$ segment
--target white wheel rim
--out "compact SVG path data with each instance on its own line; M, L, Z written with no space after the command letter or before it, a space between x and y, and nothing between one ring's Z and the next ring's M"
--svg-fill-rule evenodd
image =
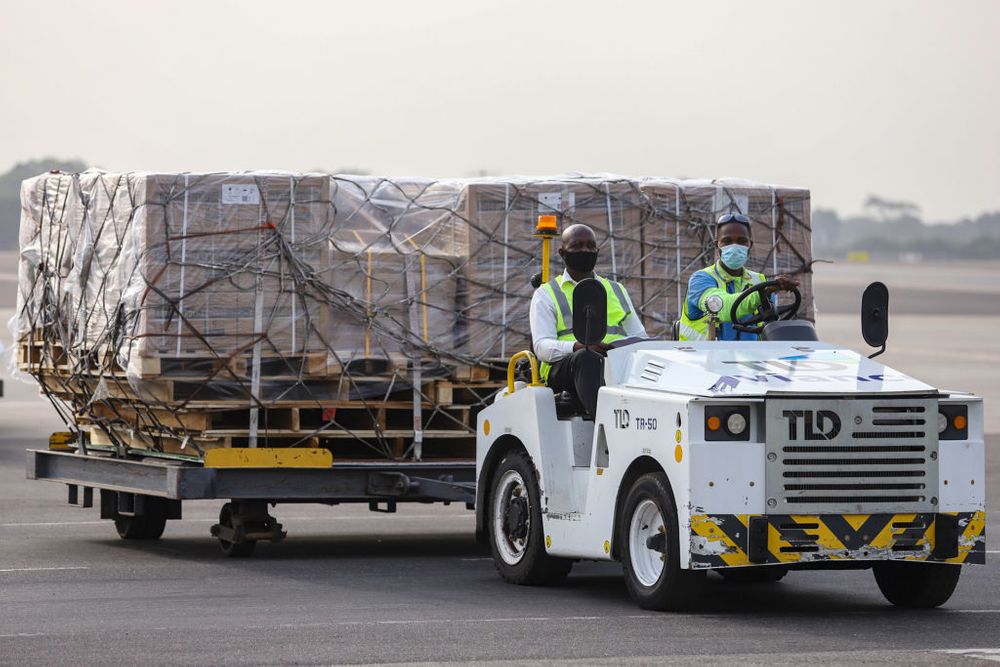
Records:
M494 541L502 559L509 565L515 565L521 561L524 555L531 530L531 515L530 498L527 492L527 488L521 475L516 470L508 470L501 476L494 499L492 516L493 522ZM514 500L523 497L528 504L528 510L526 520L526 532L524 537L519 539L513 538L507 533L505 526L506 513Z
M629 531L629 551L632 570L639 583L645 587L652 587L659 580L664 568L665 554L646 546L648 538L655 536L659 533L665 533L665 528L661 512L654 501L645 498L636 506L631 519Z

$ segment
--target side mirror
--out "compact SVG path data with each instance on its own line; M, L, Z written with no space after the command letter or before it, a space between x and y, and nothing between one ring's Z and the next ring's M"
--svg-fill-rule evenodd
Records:
M888 337L888 309L889 295L887 287L882 282L873 282L865 290L862 297L861 314L861 325L863 338L868 345L881 348L876 352L868 357L873 358L885 351L885 344Z
M573 332L577 341L586 346L597 344L603 340L607 333L607 293L603 285L598 280L590 278L582 281L575 286L573 296Z

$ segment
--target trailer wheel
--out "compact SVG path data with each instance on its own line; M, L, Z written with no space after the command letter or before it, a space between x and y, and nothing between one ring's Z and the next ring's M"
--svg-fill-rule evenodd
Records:
M115 528L118 534L121 539L145 539L145 521L143 517L116 515L114 519Z
M167 519L167 504L165 499L152 496L143 496L144 510L143 515L123 515L116 512L114 518L115 527L120 539L136 539L155 540L160 538L164 531Z
M716 571L728 582L740 584L756 584L775 583L779 581L787 575L789 571L787 567L777 566L769 566L765 567L746 567L724 568Z
M232 541L228 541L219 536L218 540L220 548L226 556L236 558L250 556L254 550L256 545L256 540ZM225 503L220 511L219 526L225 530L221 532L236 531L238 521L233 503Z
M524 451L512 451L503 456L495 472L489 498L489 537L494 563L501 577L509 583L527 585L544 585L557 583L566 578L572 566L571 560L549 556L545 551L539 493L533 465Z
M876 563L873 567L876 583L886 599L895 606L910 608L932 608L944 604L952 595L957 585L961 572L961 565L933 563L895 562Z
M618 535L622 538L621 553L626 585L631 596L641 608L653 610L680 610L689 607L698 596L705 573L681 570L679 556L678 521L672 493L666 475L659 472L645 474L637 479L628 493L618 520Z

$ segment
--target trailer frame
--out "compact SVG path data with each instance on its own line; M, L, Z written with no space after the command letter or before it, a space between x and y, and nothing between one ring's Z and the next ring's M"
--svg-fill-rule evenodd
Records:
M463 502L470 511L475 507L475 461L452 461L442 462L344 461L328 467L211 467L173 460L157 459L135 460L102 453L27 449L26 478L67 484L69 505L88 508L94 505L94 488L100 491L101 518L115 520L120 537L159 538L164 521L182 519L182 501L226 499L221 517L232 517L232 526L223 521L211 528L227 556L246 556L258 540L281 541L287 533L267 512L267 506L282 503L367 503L372 511L393 513L398 502L439 503ZM242 524L252 522L256 530L243 531ZM148 521L159 528L143 528ZM131 525L142 522L143 529Z

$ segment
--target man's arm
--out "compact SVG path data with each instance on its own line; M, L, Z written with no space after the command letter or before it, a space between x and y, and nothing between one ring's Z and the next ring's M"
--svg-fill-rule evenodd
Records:
M529 319L535 356L541 360L552 364L573 353L575 341L559 341L557 337L557 319L555 305L548 294L543 293L544 287L538 289L534 292L530 306Z
M723 288L718 287L714 278L709 274L700 271L693 274L689 281L687 300L688 311L691 319L699 319L707 313L706 303L709 298L718 296L722 303L722 308L718 315L720 321L729 322L732 305L740 297L739 293L730 294ZM741 305L737 313L738 318L742 318L753 313L760 306L759 294L754 294L745 300Z
M625 331L626 337L649 338L633 304L630 296L623 286L622 289L630 312L629 316L625 319L622 325Z

